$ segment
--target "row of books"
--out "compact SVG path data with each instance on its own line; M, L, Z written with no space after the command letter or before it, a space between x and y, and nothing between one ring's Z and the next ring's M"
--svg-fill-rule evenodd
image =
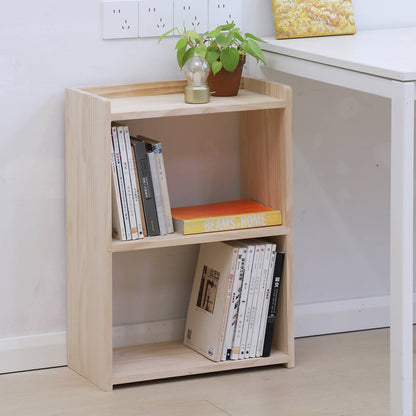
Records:
M240 240L242 241L206 243L201 243L187 315L184 338L184 344L214 361L236 360L270 355L284 258L284 253L277 250L276 244L265 240Z
M165 235L174 232L161 143L142 136L130 137L128 126L112 125L112 172L113 176L112 187L112 221L113 237L122 240L133 240L143 238L147 236Z

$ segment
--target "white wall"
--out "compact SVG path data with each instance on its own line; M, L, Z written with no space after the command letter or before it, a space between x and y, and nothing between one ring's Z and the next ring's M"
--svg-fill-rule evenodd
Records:
M64 88L70 86L175 79L183 77L177 68L171 40L158 45L155 39L102 41L101 36L101 0L39 1L10 2L0 15L0 106L2 113L2 132L0 144L0 181L1 185L0 226L2 238L0 242L0 371L11 371L65 363L65 227L64 196ZM295 101L295 271L297 304L324 304L329 301L385 296L388 292L387 264L388 244L388 140L385 116L388 110L388 103L362 95L270 72L266 76L293 85ZM391 1L353 0L358 29L415 25L416 5L410 0L395 1L393 9ZM262 36L273 34L269 0L244 0L244 28ZM126 314L122 299L115 299L121 324Z

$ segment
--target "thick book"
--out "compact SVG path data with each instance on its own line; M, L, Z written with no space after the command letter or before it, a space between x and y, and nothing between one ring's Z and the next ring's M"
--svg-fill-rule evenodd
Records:
M162 143L153 139L149 138L142 139L151 144L155 155L156 166L158 175L163 209L165 219L166 229L167 233L173 233L174 231L169 194L166 173L165 168L164 157L162 147Z
M277 225L281 225L281 211L267 206L259 202L248 199L244 199L194 206L172 208L172 214L175 231L182 234L190 234L214 232Z
M270 298L269 308L264 340L263 352L262 357L269 357L270 355L272 342L275 323L277 311L277 307L281 282L285 253L277 251L273 276L273 280Z
M124 182L123 170L122 165L119 145L117 131L117 129L114 125L112 128L112 143L114 147L114 152L117 174L119 185L120 196L122 205L122 209L127 241L132 239L131 229L128 210L127 203L127 199L125 187Z
M147 153L149 161L150 170L152 178L153 188L155 200L156 210L158 220L159 228L160 235L166 235L167 233L165 219L162 202L162 198L161 194L159 177L157 171L156 160L154 151L152 145L144 140Z
M155 236L160 235L159 226L157 216L153 185L148 157L144 142L140 140L131 138L131 143L134 149L137 171L139 179L139 183L141 196L146 225L147 233L148 236Z
M220 362L229 307L238 253L238 248L223 242L201 244L197 262L192 290L188 307L185 327L184 344L213 361Z

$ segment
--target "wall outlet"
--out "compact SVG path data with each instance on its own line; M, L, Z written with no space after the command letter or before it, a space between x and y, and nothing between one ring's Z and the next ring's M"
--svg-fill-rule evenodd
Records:
M138 26L139 22L138 11L138 1L105 1L102 8L103 26L103 38L106 39L131 38L137 38L139 35Z
M242 22L242 0L208 0L208 24L210 31L220 25L231 23L235 23L237 27L241 28Z
M199 33L203 33L208 31L208 4L207 0L174 0L174 26L181 30L185 27L188 30L193 29Z
M139 0L139 37L158 37L174 27L173 24L173 0Z

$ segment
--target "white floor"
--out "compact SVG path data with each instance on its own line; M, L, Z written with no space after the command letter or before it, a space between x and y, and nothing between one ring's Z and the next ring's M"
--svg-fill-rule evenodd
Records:
M389 414L389 364L388 329L297 339L295 343L296 353L296 366L292 370L277 366L252 370L236 371L212 375L180 378L163 381L122 386L109 393L105 393L67 368L60 368L0 375L0 415L21 416L77 416L81 415L96 416L197 416L260 416L264 415L299 416L381 416Z

